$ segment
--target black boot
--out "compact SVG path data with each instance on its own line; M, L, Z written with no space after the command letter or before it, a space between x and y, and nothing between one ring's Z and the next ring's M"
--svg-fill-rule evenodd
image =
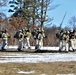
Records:
M59 52L61 52L61 49L59 49Z
M1 51L6 51L6 48L5 50L2 46Z
M22 50L18 48L18 51L22 51Z
M75 52L75 50L73 48L73 52Z

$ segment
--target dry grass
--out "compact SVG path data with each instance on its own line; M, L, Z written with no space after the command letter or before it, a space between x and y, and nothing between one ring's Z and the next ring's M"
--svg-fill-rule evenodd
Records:
M53 63L6 63L2 64L4 63L0 64L0 75L40 75L44 74L47 75L51 75L64 74L72 74L76 75L76 62L57 62ZM21 74L17 73L20 71L18 70L26 72L29 71L27 72L34 71L35 71L35 73L25 74Z

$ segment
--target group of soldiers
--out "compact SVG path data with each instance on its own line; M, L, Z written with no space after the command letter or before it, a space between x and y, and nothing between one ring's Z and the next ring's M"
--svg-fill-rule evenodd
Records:
M76 30L75 29L71 30L61 29L63 30L61 30L56 33L56 37L58 38L60 42L59 47L59 48L60 53L63 49L65 52L69 52L67 51L72 50L74 52L76 48L75 49L76 45Z
M19 30L15 32L14 39L15 37L18 41L18 51L22 51L22 49L26 47L26 44L30 50L30 41L31 33L29 29L25 27L25 29Z
M22 51L24 48L28 47L28 49L31 49L30 44L30 38L33 37L35 41L35 48L36 50L40 50L40 49L43 45L43 38L45 37L44 30L43 30L40 28L33 28L35 29L31 32L29 28L25 27L24 29L18 30L15 32L14 36L15 40L16 38L18 42L18 48L17 49L18 51ZM8 38L10 38L10 35L9 35L7 30L6 29L0 32L0 38L2 38L1 49L2 51L6 50L6 46L8 45Z
M33 28L35 29L31 32L29 28L25 27L24 29L18 30L15 32L14 36L15 40L16 38L18 42L18 48L17 49L18 51L22 51L24 48L28 47L28 49L31 49L30 42L30 38L33 37L35 41L35 50L40 50L41 47L43 47L43 39L46 37L45 34L44 30L40 28ZM60 42L59 47L59 51L62 52L60 51L65 50L65 52L68 52L70 49L71 48L74 52L76 48L75 49L76 45L76 30L70 30L72 31L63 29L61 30L60 30L56 33L56 37L58 38ZM8 31L9 30L5 29L1 31L0 32L0 38L2 39L1 46L1 50L3 50L3 52L6 48L8 44L8 38L10 38L10 34L9 36Z

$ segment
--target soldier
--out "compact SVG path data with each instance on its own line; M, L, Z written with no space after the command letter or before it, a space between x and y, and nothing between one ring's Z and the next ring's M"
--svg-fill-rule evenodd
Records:
M75 51L76 43L76 30L74 30L70 32L70 44L73 51L74 52Z
M0 31L0 38L2 38L2 32L4 31Z
M24 36L22 32L22 30L20 30L16 32L14 36L14 39L15 37L18 41L18 51L22 51L23 47L23 40Z
M60 39L60 35L61 31L57 30L56 32L56 36L59 40Z
M66 30L65 42L65 51L68 52L69 51L69 47L70 35L69 37L70 34L68 30Z
M40 50L41 47L43 47L43 38L45 37L44 30L42 30L39 28L37 29L35 34L36 38L35 37L36 43L35 48L36 50Z
M38 45L38 29L36 28L34 28L34 31L32 33L33 36L35 41L35 49L37 49Z
M64 34L64 30L60 30L62 31L58 31L56 34L56 37L59 38L59 43L60 41L59 48L60 53L62 49L63 49L64 41L62 38L62 37Z
M31 49L30 44L31 33L29 29L27 28L25 28L24 36L25 40L24 45L24 49L27 45L28 49Z
M65 48L65 51L68 52L69 48L69 31L65 30L61 30L60 32L59 41L60 39L59 51L61 52L62 49Z
M2 48L1 48L3 51L7 49L4 49L7 47L8 43L8 38L10 38L10 36L7 31L7 30L6 28L3 32L2 30L2 37L1 35L2 39Z

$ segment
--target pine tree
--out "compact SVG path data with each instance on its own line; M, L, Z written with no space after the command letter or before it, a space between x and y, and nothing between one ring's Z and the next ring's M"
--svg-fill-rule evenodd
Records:
M50 0L18 0L16 1L14 0L9 2L11 9L9 9L9 12L14 12L13 16L18 17L20 17L26 20L27 20L27 25L32 25L34 29L35 24L36 25L40 25L43 26L45 21L46 21L46 15L48 6L50 2Z

